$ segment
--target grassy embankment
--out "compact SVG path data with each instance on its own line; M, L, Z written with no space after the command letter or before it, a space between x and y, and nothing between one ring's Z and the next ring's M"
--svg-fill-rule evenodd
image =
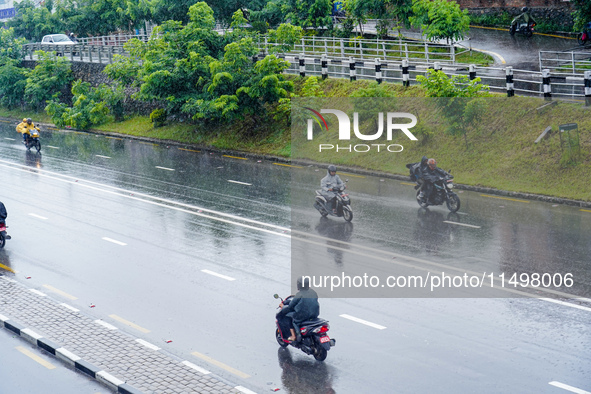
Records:
M416 113L419 117L419 129L433 131L430 137L420 136L418 142L412 142L405 138L393 142L404 145L404 152L386 155L323 155L320 161L396 174L407 174L406 163L418 161L422 155L436 158L443 169L452 169L458 183L581 200L591 201L591 187L588 182L591 175L591 110L578 103L561 102L542 111L536 109L545 104L542 99L497 97L486 99L486 109L481 120L467 128L468 148L463 136L451 136L445 133L447 122L433 99L418 100L410 98L424 96L424 91L418 87L405 88L396 84L386 84L387 88L405 99L397 99L400 106L396 111ZM291 135L285 126L269 120L256 126L242 123L204 128L187 124L168 124L155 130L147 117L134 116L121 123L110 122L97 128L104 131L175 141L214 148L289 157L291 152ZM562 151L557 125L573 122L579 124L581 156L578 164L567 166L561 165ZM370 85L368 81L351 82L340 79L329 79L320 83L327 97L349 97L354 90ZM0 110L0 116L18 119L31 114L20 111ZM549 138L537 144L533 142L548 125L554 130ZM319 160L319 156L312 149L297 151L302 157ZM50 122L45 114L35 114L35 119L41 122ZM301 85L301 79L294 77L297 92Z

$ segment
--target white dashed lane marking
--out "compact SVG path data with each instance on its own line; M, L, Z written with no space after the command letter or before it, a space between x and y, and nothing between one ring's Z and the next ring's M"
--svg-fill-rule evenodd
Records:
M358 318L345 314L343 314L339 316L341 317L362 324L381 330L386 329L386 327L378 324L374 323Z

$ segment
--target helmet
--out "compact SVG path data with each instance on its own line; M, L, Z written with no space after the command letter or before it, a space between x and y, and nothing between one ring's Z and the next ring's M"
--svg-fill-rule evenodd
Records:
M32 119L31 118L27 118L26 121L29 125L30 124L32 123Z
M311 278L302 276L303 277L299 277L297 281L297 287L298 291L301 290L305 290L309 289L310 285L310 279Z
M520 10L523 12L527 12L528 11L528 7L524 7Z
M428 159L427 156L423 156L421 160L421 163L422 165L427 164Z
M437 167L437 163L435 159L432 158L428 160L428 165L431 170L435 169Z
M336 174L337 168L336 170L336 166L332 165L329 165L328 170L328 172L335 172Z
M25 124L27 122L27 118L23 118L24 119L22 120Z

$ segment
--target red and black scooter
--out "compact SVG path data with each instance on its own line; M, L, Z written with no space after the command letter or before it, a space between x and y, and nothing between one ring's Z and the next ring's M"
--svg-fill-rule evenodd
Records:
M301 339L296 341L291 342L287 340L291 333L282 333L277 321L276 324L276 340L281 347L286 347L290 345L301 350L308 355L313 355L316 360L320 361L324 361L330 348L336 344L336 340L329 337L327 333L330 327L327 320L317 318L312 320L306 321L300 324L300 329ZM284 306L288 305L293 296L289 296L284 300L276 294L274 296L275 299L280 299Z

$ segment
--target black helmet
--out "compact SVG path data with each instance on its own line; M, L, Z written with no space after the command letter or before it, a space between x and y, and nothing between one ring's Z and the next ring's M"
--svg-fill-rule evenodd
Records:
M528 7L524 7L520 10L523 12L527 12L528 11Z
M329 165L328 170L329 174L331 172L335 172L337 171L336 166L333 165Z
M310 285L310 281L309 277L307 277L301 276L303 277L299 277L297 281L297 287L298 291L301 290L305 290L309 289Z
M27 122L28 124L32 123L32 119L31 118L27 118Z
M421 160L421 164L427 164L428 158L427 156L423 156Z

